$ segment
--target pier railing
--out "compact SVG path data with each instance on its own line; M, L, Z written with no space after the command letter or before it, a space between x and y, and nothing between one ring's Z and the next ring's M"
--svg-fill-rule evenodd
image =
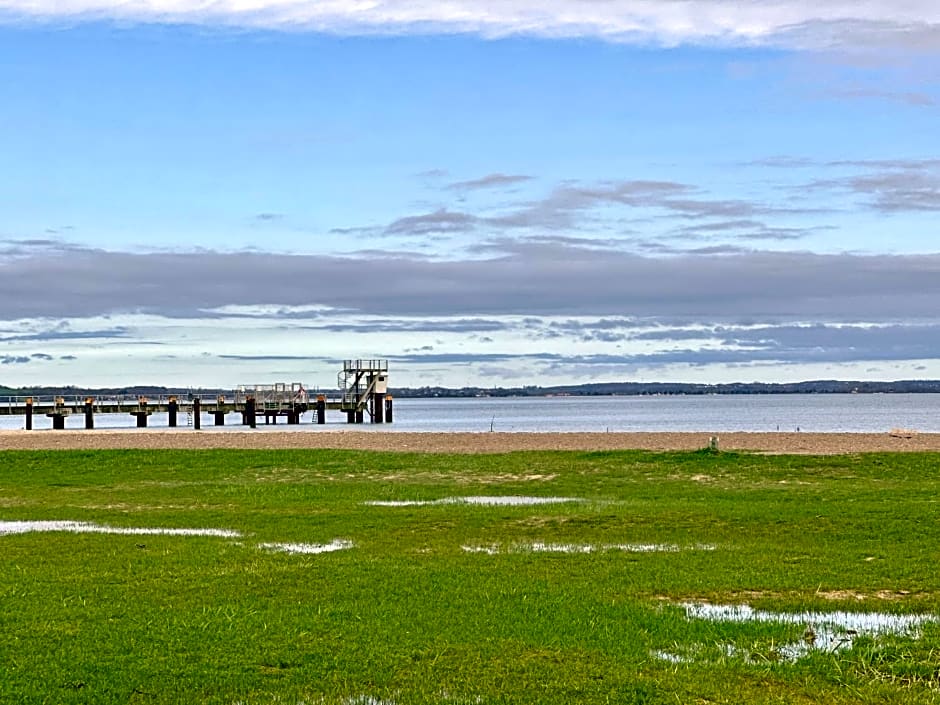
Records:
M362 423L367 413L373 423L392 422L392 398L386 394L388 361L378 359L345 360L337 389L324 392L309 388L300 382L242 386L236 389L211 391L171 390L155 395L127 394L60 394L0 396L0 416L26 416L26 429L31 430L34 415L51 417L54 429L64 429L66 418L83 413L86 429L94 428L94 415L127 413L136 417L138 427L146 427L148 417L155 413L169 413L169 425L175 428L179 412L189 415L195 428L199 428L200 414L207 413L214 416L216 425L224 425L225 416L230 413L240 413L244 424L253 426L259 415L268 423L276 424L278 417L286 417L289 424L297 424L306 412L313 411L319 425L325 422L326 410L337 410L346 414L348 423Z
M184 392L176 394L146 395L66 395L0 396L0 409L24 409L30 403L35 407L60 406L84 408L86 401L91 400L94 406L137 407L143 400L154 405L166 404L171 400L175 400L182 404L187 404L197 399L203 402L215 403L221 399L226 403L238 403L244 400L244 395L237 392L217 393L195 393Z
M242 389L225 393L188 392L177 394L165 394L148 397L135 395L103 395L95 397L79 395L0 396L0 416L24 416L26 429L32 431L34 417L50 417L53 429L65 429L67 418L83 415L85 429L94 429L96 415L127 414L135 417L138 428L146 428L148 418L155 413L167 413L169 427L177 427L179 413L184 414L187 424L199 429L202 414L214 417L216 426L225 425L225 418L230 414L240 415L242 424L254 428L257 418L263 418L265 424L277 424L278 418L286 418L288 424L299 424L303 415L311 411L316 424L325 424L327 410L344 412L348 423L363 423L365 411L374 423L390 423L392 419L392 400L391 396L361 394L353 402L334 392L332 399L321 393L313 395L291 386L286 389L257 390Z

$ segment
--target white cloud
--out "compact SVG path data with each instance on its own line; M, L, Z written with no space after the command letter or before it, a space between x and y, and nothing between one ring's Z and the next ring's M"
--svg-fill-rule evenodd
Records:
M700 43L817 46L839 44L867 44L879 40L899 45L906 43L928 48L940 30L940 5L933 0L625 0L343 0L219 0L215 2L189 2L185 0L130 0L118 4L108 0L0 0L0 12L16 18L63 19L106 19L144 23L169 22L277 29L297 29L351 34L432 32L480 34L486 36L525 35L548 37L588 37L667 44Z

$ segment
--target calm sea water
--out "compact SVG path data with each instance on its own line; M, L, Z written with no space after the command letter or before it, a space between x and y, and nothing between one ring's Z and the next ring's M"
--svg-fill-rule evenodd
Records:
M282 422L275 426L258 425L259 432L268 429L299 431L338 430L349 428L364 430L438 432L468 432L587 431L703 431L707 432L748 431L885 432L895 427L940 433L940 394L829 394L825 395L746 395L442 399L395 399L394 424L348 426L340 412L328 413L327 426L314 426L311 413L306 414L301 425L289 427ZM131 428L135 421L130 415L97 415L96 428ZM203 415L203 431L243 430L239 415L230 414L224 429L213 428L211 416ZM23 429L23 417L0 417L0 429ZM151 429L166 428L166 414L154 414L150 419ZM34 429L51 429L51 420L41 416L34 418ZM83 428L83 416L68 418L67 428Z

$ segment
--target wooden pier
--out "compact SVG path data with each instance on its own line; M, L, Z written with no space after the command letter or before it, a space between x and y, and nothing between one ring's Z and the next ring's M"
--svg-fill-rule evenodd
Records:
M326 424L327 411L340 411L348 423L364 423L367 417L372 423L391 423L393 419L393 398L387 394L388 366L386 360L345 360L336 391L311 395L302 383L241 386L232 391L219 394L176 393L156 397L126 396L89 397L81 396L26 396L0 397L0 416L25 416L25 430L33 430L35 417L51 418L51 429L66 429L66 419L73 416L81 418L85 429L94 429L97 415L110 414L126 414L135 417L137 428L147 428L149 419L155 413L167 413L168 427L175 428L183 424L200 431L204 415L209 416L215 426L224 426L229 415L233 413L241 425L256 428L260 417L265 425L276 425L281 418L289 425L300 425L306 412L311 412L312 422L318 425Z

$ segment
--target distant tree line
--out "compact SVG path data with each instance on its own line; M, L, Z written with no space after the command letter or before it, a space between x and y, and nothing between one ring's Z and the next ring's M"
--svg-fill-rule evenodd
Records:
M860 381L830 380L815 380L790 383L743 382L722 384L615 382L551 386L491 387L467 387L453 388L437 386L391 388L390 393L399 398L436 398L574 396L647 395L767 394L837 394L860 393L940 393L940 380ZM0 396L118 396L141 396L154 397L175 394L184 396L190 393L211 394L232 391L219 388L173 388L161 386L143 385L137 386L98 388L71 386L33 387L12 387L0 386Z
M492 388L472 387L452 388L442 387L394 388L391 393L400 397L476 397L485 396L496 397L557 396L662 395L757 394L817 394L858 393L940 393L940 380L904 380L888 382L872 381L815 380L791 383L766 383L760 382L715 384L615 382L552 386L496 387Z
M228 390L209 388L172 388L160 386L142 385L138 386L97 388L73 386L20 387L16 388L0 386L0 396L63 396L67 397L82 396L106 397L113 396L133 396L156 397L176 394L184 398L188 393L211 394L221 393Z

